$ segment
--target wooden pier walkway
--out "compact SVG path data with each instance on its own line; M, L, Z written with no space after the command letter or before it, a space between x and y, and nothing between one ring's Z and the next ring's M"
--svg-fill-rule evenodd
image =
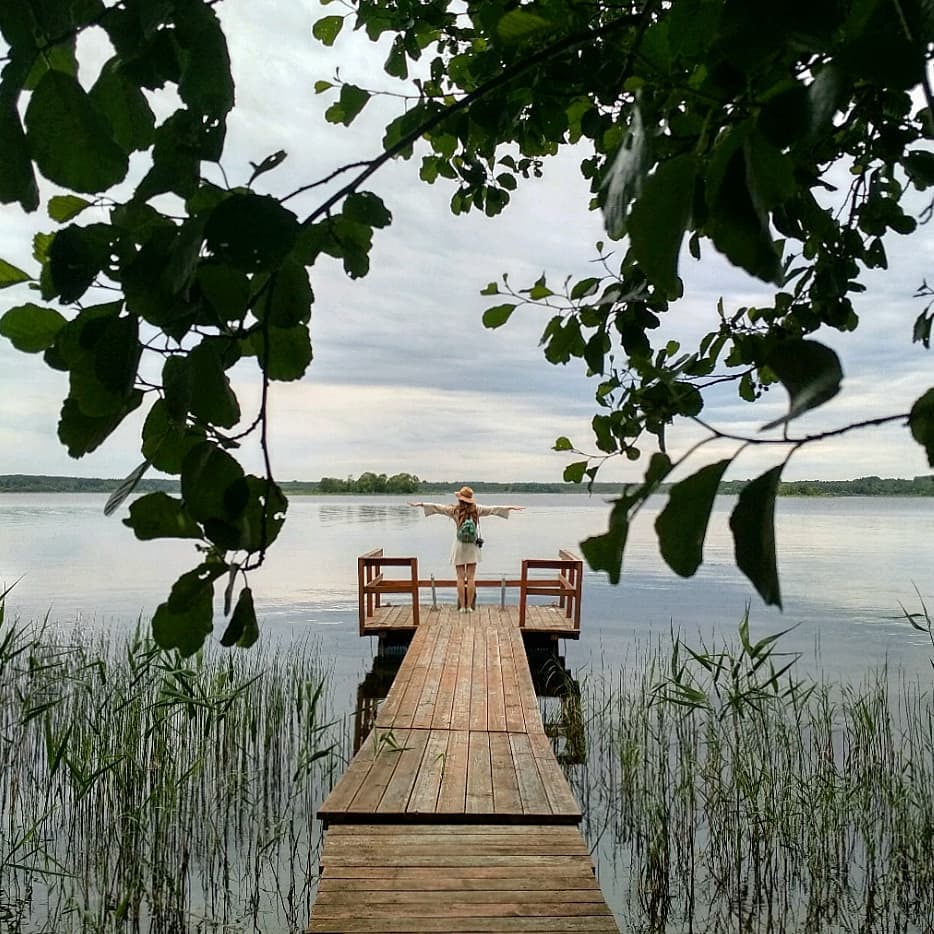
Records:
M414 600L408 611L411 642L373 728L318 813L326 827L319 885L308 931L317 934L363 934L415 932L549 932L620 932L594 878L592 862L578 827L582 813L555 758L541 720L520 625L520 606L482 606L465 615L450 605L419 606ZM566 617L567 604L537 610L539 618ZM400 629L398 607L392 632ZM367 607L361 594L361 617ZM548 624L533 631L552 631Z

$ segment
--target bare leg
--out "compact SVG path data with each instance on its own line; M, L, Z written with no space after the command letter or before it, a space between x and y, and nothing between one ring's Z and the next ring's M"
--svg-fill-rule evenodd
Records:
M475 608L476 600L476 591L475 578L477 565L474 563L466 565L466 601L465 605L471 610Z
M457 585L458 609L464 609L468 606L467 599L466 572L467 565L456 565Z

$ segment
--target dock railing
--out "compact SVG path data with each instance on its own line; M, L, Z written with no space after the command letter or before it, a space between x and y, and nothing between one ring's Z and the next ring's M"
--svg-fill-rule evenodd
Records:
M529 597L548 596L557 598L557 605L571 623L573 631L580 632L581 600L583 576L583 564L580 558L568 551L561 549L557 559L522 559L520 578L476 578L475 583L477 590L493 587L518 591L519 627L525 629ZM419 607L421 590L431 590L433 597L438 589L456 589L457 579L419 579L417 557L389 557L379 548L358 557L359 630L361 636L365 634L367 620L372 619L379 608L386 605L381 598L388 594L403 594L412 597L412 626L419 626ZM383 570L388 568L402 568L407 570L402 576L388 577Z

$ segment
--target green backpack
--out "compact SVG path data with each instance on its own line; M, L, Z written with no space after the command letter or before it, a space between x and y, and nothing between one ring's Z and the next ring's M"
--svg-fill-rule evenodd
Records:
M460 525L457 530L457 540L464 543L476 543L478 532L477 524L474 519L467 517Z

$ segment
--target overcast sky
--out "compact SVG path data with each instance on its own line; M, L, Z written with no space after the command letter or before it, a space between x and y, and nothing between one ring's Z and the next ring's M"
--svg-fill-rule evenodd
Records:
M537 342L548 317L530 309L493 333L482 328L481 313L493 301L478 294L485 284L507 272L515 285L528 285L544 271L555 281L589 274L596 240L604 238L600 215L587 212L588 191L576 168L585 152L570 152L546 165L545 178L524 185L500 218L452 217L447 206L453 189L442 181L430 187L417 181L418 158L388 166L367 183L393 211L393 226L376 233L369 277L353 282L344 276L339 263L325 258L311 271L316 300L311 321L315 360L301 382L275 385L272 401L272 458L280 480L407 471L429 480L557 480L571 456L550 450L556 436L565 435L589 451L594 385L579 362L556 368L545 361ZM222 4L237 84L237 107L231 118L224 167L231 184L246 182L254 162L282 148L287 161L256 183L256 190L282 195L326 175L337 166L378 154L383 126L400 101L374 99L351 129L333 127L323 117L332 96L314 94L314 80L330 77L338 65L345 80L371 87L382 84L378 68L387 51L355 36L328 51L310 36L322 8L306 1L278 5L272 18L266 4ZM932 383L930 354L911 342L912 323L923 305L911 295L932 267L934 237L928 227L910 238L889 241L890 270L872 278L857 306L863 320L856 334L821 336L841 353L846 377L839 397L795 427L801 431L835 427L857 419L904 412ZM76 462L55 439L58 411L67 387L65 374L49 371L38 357L22 355L0 340L0 472L123 476L139 462L139 418L130 419L102 449ZM910 477L930 471L923 453L902 426L862 432L800 452L785 471L785 478L843 479L872 474ZM663 333L686 344L715 327L715 304L722 295L727 309L767 301L767 289L710 254L699 263L681 258L687 298L671 312ZM752 432L785 410L785 393L776 386L765 405L748 406L729 393L712 401L704 417L727 431ZM0 257L31 271L31 235L54 226L48 219L0 206ZM775 450L743 453L727 476L750 477L782 459ZM257 404L257 384L250 372L237 370L237 387L245 414ZM644 467L619 461L606 465L600 479L638 480ZM695 426L675 424L668 437L674 453L701 437ZM23 290L0 291L0 312L29 298ZM317 204L315 194L288 204L303 217ZM737 448L733 443L718 448L718 457ZM97 220L87 211L80 222Z

